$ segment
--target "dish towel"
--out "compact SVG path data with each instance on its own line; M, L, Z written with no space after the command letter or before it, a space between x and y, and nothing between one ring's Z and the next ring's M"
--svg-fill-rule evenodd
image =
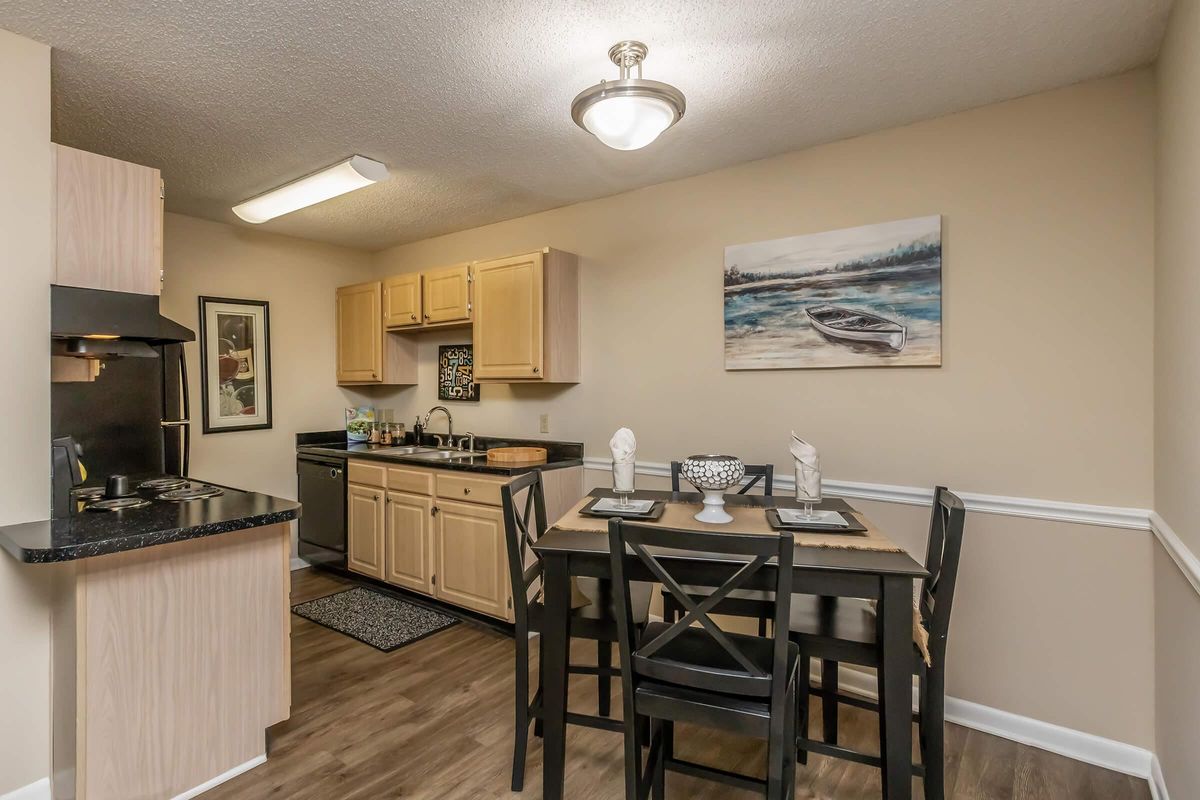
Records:
M623 426L615 432L610 441L610 449L612 454L613 470L613 489L617 491L632 492L634 488L634 475L637 444L633 431Z
M817 450L814 446L798 437L793 430L791 436L790 451L793 457L795 464L797 499L805 497L815 500L821 497L821 479L819 469L819 458Z

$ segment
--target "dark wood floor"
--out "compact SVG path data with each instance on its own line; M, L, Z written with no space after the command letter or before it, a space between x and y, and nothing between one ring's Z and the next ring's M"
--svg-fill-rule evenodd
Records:
M510 638L468 622L388 654L293 615L293 701L291 718L272 729L269 762L202 795L206 800L278 797L296 800L377 800L381 798L438 798L445 800L488 798L541 798L541 744L532 738L523 794L509 792L512 738L513 646ZM1066 800L1071 799L1150 800L1147 782L950 724L947 739L947 797L983 800ZM566 795L574 800L618 799L623 791L621 741L616 733L570 728ZM814 755L798 772L797 798L880 798L879 771ZM764 771L763 745L757 742L679 725L676 745L682 756L741 771ZM668 775L667 798L748 800L756 795L678 775ZM342 589L341 581L310 569L293 573L293 603L315 598ZM846 743L869 750L877 734L873 716L847 708L841 718ZM595 712L594 680L578 675L571 684L571 708ZM819 706L811 730L820 731ZM914 780L914 796L920 798L920 780ZM582 649L574 660L588 660Z

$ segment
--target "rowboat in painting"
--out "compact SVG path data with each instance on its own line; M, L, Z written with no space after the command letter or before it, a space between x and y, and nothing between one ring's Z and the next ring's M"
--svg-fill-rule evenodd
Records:
M816 329L830 338L854 342L885 345L896 351L902 350L906 344L907 334L906 326L871 313L830 305L820 305L804 309L807 315Z

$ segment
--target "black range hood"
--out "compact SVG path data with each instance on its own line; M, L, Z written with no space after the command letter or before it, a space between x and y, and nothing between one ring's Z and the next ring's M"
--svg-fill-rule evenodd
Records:
M57 340L66 340L56 344L53 354L90 358L106 358L126 356L156 356L153 346L194 341L195 332L159 314L159 297L155 295L120 292L51 285L51 337Z

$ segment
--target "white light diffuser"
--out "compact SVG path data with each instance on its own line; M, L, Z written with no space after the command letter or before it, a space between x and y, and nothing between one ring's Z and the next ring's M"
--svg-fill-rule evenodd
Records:
M384 164L356 154L346 160L291 182L234 206L232 210L239 218L250 223L259 224L274 218L372 184L388 177L388 170Z
M675 110L664 100L653 97L629 96L615 96L600 100L586 110L582 117L583 126L609 147L620 150L634 150L647 146L676 121Z

